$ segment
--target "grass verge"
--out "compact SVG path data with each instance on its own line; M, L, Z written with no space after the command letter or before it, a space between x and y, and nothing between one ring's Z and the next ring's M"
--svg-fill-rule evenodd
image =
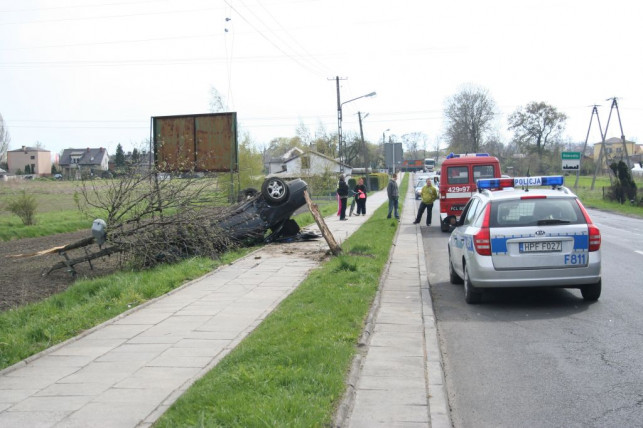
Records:
M0 370L18 362L47 348L71 338L144 302L164 294L180 286L189 280L197 278L221 265L228 263L249 253L254 248L243 248L238 250L223 254L220 260L195 258L173 265L163 265L148 271L119 273L92 280L79 280L66 290L40 302L9 310L0 313Z
M388 208L385 204L374 212L373 216L343 243L344 255L330 259L314 272L250 335L212 370L189 389L157 422L157 427L192 426L330 426L337 405L345 390L345 377L356 351L356 345L380 281L399 222L385 219ZM408 183L408 174L401 187L401 193L405 194Z

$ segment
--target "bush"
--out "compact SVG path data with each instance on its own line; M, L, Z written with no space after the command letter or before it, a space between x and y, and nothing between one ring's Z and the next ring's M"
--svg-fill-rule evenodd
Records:
M610 167L616 178L616 182L611 186L607 195L606 195L609 200L617 201L622 204L628 201L636 205L637 192L637 188L636 184L632 178L631 172L628 166L622 161L617 162L619 163L612 163Z
M37 203L36 198L32 195L28 195L25 190L22 190L21 194L7 203L6 209L20 218L24 225L31 225L35 224L35 214L37 207Z

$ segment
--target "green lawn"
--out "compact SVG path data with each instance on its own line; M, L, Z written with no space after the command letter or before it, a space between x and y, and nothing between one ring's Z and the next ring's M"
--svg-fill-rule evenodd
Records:
M74 231L84 229L90 230L93 219L88 218L78 211L74 198L78 183L67 181L41 180L28 181L24 179L15 181L0 182L0 241L6 241L14 239L30 238ZM37 202L36 219L36 225L25 226L19 218L6 210L5 205L7 201L19 195L23 189L27 194L35 196Z

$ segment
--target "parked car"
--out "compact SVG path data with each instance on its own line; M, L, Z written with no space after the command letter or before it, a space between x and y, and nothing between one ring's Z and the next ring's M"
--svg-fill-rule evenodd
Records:
M422 189L426 184L426 180L422 181L423 180L419 180L416 184L415 187L414 192L415 190L415 199L417 200L421 199L421 193Z
M585 301L596 301L600 296L602 287L601 274L601 236L578 197L563 185L564 176L477 180L477 186L480 192L473 195L462 211L448 242L449 271L451 283L463 283L466 303L479 303L485 288L523 287L548 287L579 288ZM534 184L552 186L548 189L532 188Z
M300 233L300 229L296 222L290 218L295 211L307 203L303 194L307 187L307 183L301 179L297 179L287 182L277 176L265 180L260 191L253 189L245 189L242 193L242 201L225 221L219 222L217 226L227 231L232 239L236 241L253 240L264 240L269 243L283 237L293 237ZM268 230L272 232L264 238Z

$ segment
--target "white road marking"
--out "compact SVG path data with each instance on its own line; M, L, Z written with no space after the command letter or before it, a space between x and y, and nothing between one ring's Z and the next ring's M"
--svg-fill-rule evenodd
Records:
M635 250L635 252L641 255L643 255L643 251Z

